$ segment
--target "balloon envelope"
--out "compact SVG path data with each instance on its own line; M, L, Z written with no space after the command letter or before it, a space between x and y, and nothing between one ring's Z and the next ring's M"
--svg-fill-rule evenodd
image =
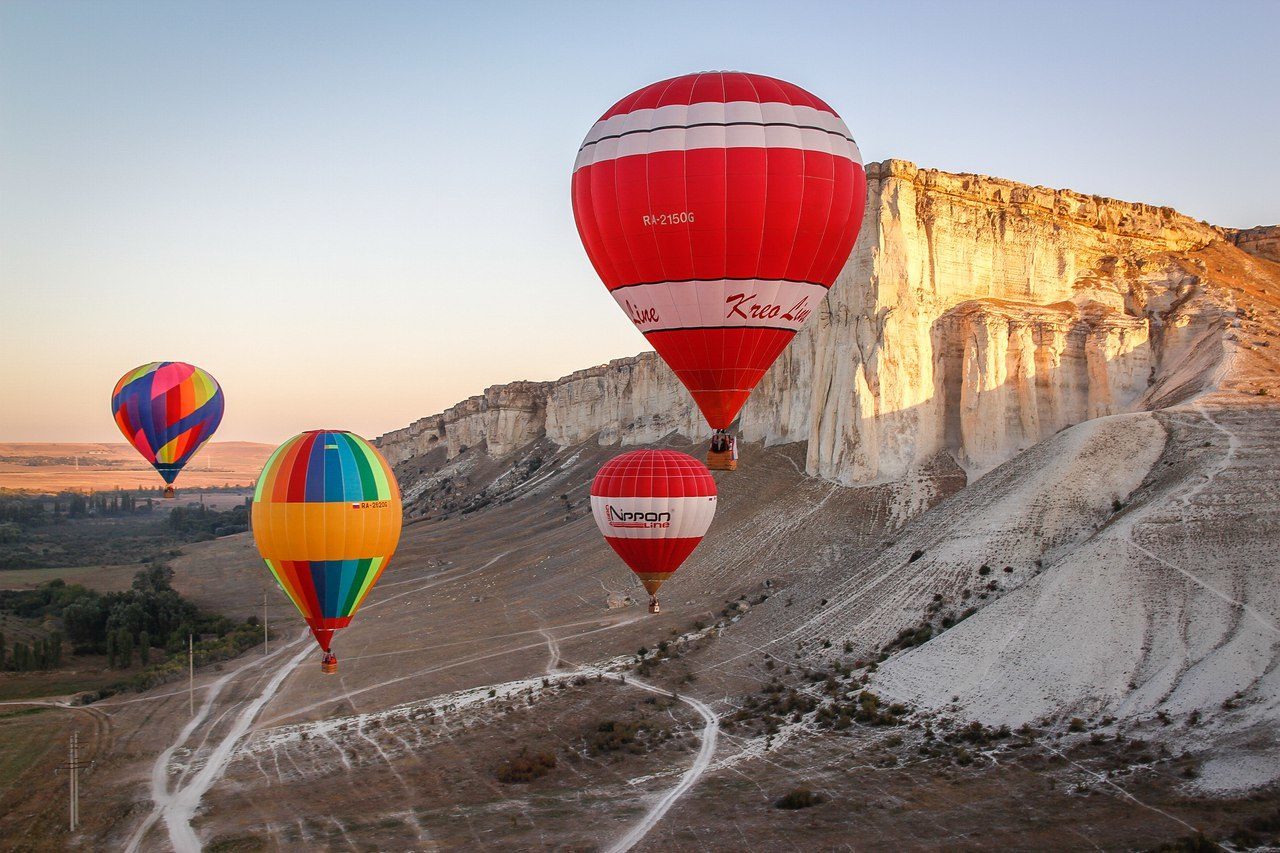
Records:
M606 540L639 578L651 595L675 572L703 538L714 516L717 498L715 481L705 465L687 454L668 450L637 450L617 456L604 465L593 480L590 491L592 511L598 527Z
M844 121L824 102L797 86L773 78L737 72L709 72L673 78L642 88L617 103L591 128L579 151L571 181L575 221L591 262L616 301L683 382L713 428L727 429L761 377L795 334L817 310L851 252L863 217L867 184L860 154Z
M251 518L255 543L272 574L303 616L320 646L328 653L334 632L347 626L394 553L401 530L401 500L397 482L385 460L369 442L352 432L320 430L304 432L281 445L269 458L258 481L252 505Z
M146 460L154 466L166 483L172 484L184 465L215 432L224 414L224 395L216 380L201 368L182 362L153 362L139 367L125 374L116 385L112 398L113 416L121 432Z

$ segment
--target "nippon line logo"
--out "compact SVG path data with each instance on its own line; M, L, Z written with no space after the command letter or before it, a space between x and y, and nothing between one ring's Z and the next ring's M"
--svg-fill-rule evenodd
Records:
M671 521L671 512L662 512L622 511L609 504L605 505L609 526L616 528L643 529L654 529L669 528Z

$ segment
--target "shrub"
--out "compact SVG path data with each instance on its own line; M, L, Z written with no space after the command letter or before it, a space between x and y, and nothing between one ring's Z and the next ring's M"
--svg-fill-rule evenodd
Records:
M608 720L599 723L588 737L588 749L593 755L624 750L637 754L645 751L643 745L637 741L637 737L641 731L647 729L647 725L643 723Z
M554 753L543 751L531 753L526 748L522 748L519 753L501 764L495 771L495 775L499 782L506 784L526 783L545 776L558 765Z
M1084 720L1078 717L1073 717L1070 721L1068 727L1068 731L1073 732L1081 732L1085 730L1085 724Z
M775 802L775 808L789 810L796 810L808 808L819 804L824 801L822 796L805 787L799 787L791 791Z

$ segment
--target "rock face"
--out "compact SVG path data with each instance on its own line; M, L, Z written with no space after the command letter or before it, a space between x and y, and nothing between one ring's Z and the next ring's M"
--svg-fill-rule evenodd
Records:
M520 381L489 388L481 395L471 397L439 414L422 418L406 427L384 435L376 441L392 466L408 459L428 453L442 445L447 448L447 457L451 459L470 447L485 446L491 456L505 456L534 441L542 434L546 416L547 393L553 383Z
M1248 253L1276 262L1280 262L1280 226L1260 226L1252 228L1234 231L1229 234L1231 241Z
M745 439L770 445L807 441L806 473L845 484L903 483L947 453L974 478L1057 431L1086 419L1142 409L1158 394L1191 394L1208 381L1216 362L1202 357L1190 373L1181 361L1192 342L1221 334L1232 314L1229 300L1207 294L1197 274L1173 257L1232 236L1170 210L990 178L922 169L904 161L892 160L868 166L869 198L859 242L815 322L793 341L744 407L739 426ZM650 444L674 432L694 440L709 434L690 398L654 353L644 353L544 383L520 382L493 388L444 412L382 437L379 443L394 465L445 443L450 459L464 447L484 445L490 455L504 455L544 435L562 447L594 437L602 444Z

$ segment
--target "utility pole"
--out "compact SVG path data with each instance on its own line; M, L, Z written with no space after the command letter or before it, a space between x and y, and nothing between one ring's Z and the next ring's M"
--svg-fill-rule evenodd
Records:
M79 820L78 798L79 788L78 771L88 766L88 762L80 762L79 754L78 731L73 731L69 742L68 761L57 769L66 769L69 774L69 828L72 833L78 828Z
M194 716L194 664L193 635L189 633L189 711L191 716Z

